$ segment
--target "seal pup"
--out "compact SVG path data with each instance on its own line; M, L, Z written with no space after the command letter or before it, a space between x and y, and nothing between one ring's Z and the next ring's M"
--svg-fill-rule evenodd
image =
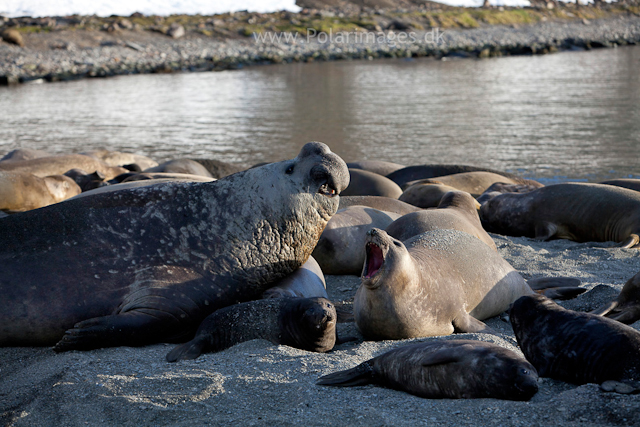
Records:
M640 271L626 282L619 296L613 301L591 312L593 314L604 316L628 325L633 324L640 319Z
M640 193L632 190L601 184L575 183L565 183L546 186L527 193L507 193L496 196L482 204L480 214L483 227L489 232L517 236L523 236L543 240L562 238L579 242L596 241L614 241L626 248L640 248Z
M444 229L428 231L403 242L395 239L382 230L374 228L367 235L365 250L366 256L362 273L362 280L354 299L354 314L357 327L366 339L377 340L414 338L450 334L454 332L478 332L488 329L481 320L495 316L503 312L519 297L533 293L524 279L499 254L477 238L461 231Z
M304 145L297 158L238 173L212 183L175 183L85 197L4 218L0 235L0 346L56 344L56 351L126 345L138 346L152 343L190 339L202 320L217 309L233 304L259 298L270 285L294 271L307 260L328 221L338 208L338 193L348 185L348 172L345 163L324 144L315 142Z
M617 321L593 314L576 312L565 309L543 295L528 295L515 301L510 311L510 319L517 341L525 356L536 368L540 376L553 378L576 384L593 383L601 384L606 381L640 380L640 333L634 329Z
M198 328L194 339L173 349L166 356L167 362L175 362L179 360L194 359L204 353L221 351L238 343L254 339L264 339L276 344L281 344L315 352L326 352L332 350L336 342L336 324L337 318L336 309L330 301L324 298L280 298L252 301L223 308L218 310L207 317Z
M495 243L482 227L478 213L479 204L469 193L456 190L445 194L436 209L427 209L404 215L389 225L385 230L389 235L399 240L404 241L416 235L436 229L453 229L465 232L476 237L497 252Z
M31 210L54 204L72 197L81 193L81 189L71 178L61 175L54 175L41 178L30 174L22 173L13 173L0 171L0 210L12 213Z
M491 398L524 401L529 400L538 390L536 369L520 355L510 350L491 343L469 340L450 340L441 339L406 345L389 351L371 359L351 369L330 374L319 378L315 384L333 386L352 386L374 384L406 392L420 397L433 399L440 398L458 399L463 398Z
M385 228L401 216L398 214L381 211L372 208L361 206L351 206L345 209L340 210L332 217L322 234L312 254L319 264L324 273L332 275L357 275L361 273L365 255L363 249L367 232L373 227Z
M320 266L311 255L308 260L299 268L291 274L278 282L263 293L262 298L278 298L285 297L308 298L318 297L328 299L325 278Z
M361 169L350 169L350 183L343 193L344 196L378 196L396 199L402 194L402 189L396 183L381 175Z

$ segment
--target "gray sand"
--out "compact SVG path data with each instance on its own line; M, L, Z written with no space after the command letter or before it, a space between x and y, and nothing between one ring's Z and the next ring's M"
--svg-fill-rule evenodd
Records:
M56 354L49 348L0 348L0 420L9 426L78 425L401 425L640 425L640 395L622 395L602 392L596 384L577 386L545 378L539 380L540 390L529 403L487 399L465 400L427 400L404 393L372 386L337 388L316 386L315 381L320 375L352 367L386 350L410 341L356 342L342 344L329 354L316 354L255 339L216 354L207 354L196 360L169 364L163 358L173 345L162 344L141 348L113 348L93 351ZM589 292L562 305L579 310L592 309L614 298L627 280L640 270L640 250L614 248L612 243L577 243L566 241L538 242L525 238L509 238L493 235L500 253L527 278L546 276L568 276L580 278ZM360 282L356 276L328 276L329 295L335 301L351 301ZM495 317L486 323L504 333L504 339L484 334L462 334L454 337L490 341L515 350L514 336L509 324ZM341 335L357 335L353 322L339 325Z

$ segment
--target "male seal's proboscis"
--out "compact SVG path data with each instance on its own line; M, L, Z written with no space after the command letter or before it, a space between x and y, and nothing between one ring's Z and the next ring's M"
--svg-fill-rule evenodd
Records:
M338 194L349 184L346 164L323 143L307 143L295 159L241 172L212 183L179 183L131 189L87 197L4 218L0 234L0 346L55 345L57 351L184 340L191 338L201 321L214 310L236 303L259 298L271 284L293 272L307 260L327 222L338 208Z

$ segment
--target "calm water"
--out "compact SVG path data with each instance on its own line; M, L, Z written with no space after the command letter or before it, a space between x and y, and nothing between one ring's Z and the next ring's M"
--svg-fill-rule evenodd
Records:
M544 180L584 179L592 180L640 174L640 46L584 52L568 52L545 56L500 58L487 60L403 60L355 61L252 67L238 71L169 75L146 75L0 88L0 155L18 147L42 149L57 153L82 151L100 147L149 155L159 160L183 156L205 157L247 164L293 157L307 140L321 140L346 160L379 159L405 164L438 163L470 164L512 171Z

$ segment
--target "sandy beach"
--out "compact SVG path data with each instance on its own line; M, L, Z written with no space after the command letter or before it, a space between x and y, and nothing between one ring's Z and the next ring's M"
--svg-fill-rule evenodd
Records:
M488 426L511 425L543 426L556 425L637 425L640 421L640 395L623 395L604 392L595 383L578 386L546 378L539 379L539 391L528 403L487 399L463 400L428 400L397 391L371 386L340 388L317 386L314 381L321 375L352 367L386 350L414 340L373 342L359 340L339 345L328 354L312 353L259 340L239 344L220 353L204 355L196 360L169 364L163 358L174 345L162 344L139 348L126 347L56 354L49 348L0 348L0 419L6 426L165 425L351 425L371 426L386 425L477 425ZM640 250L614 248L612 243L577 243L564 240L541 242L526 238L515 238L492 235L501 255L525 277L566 276L579 278L588 291L574 300L562 302L565 307L581 311L591 310L613 299L628 279L638 272L640 265ZM496 316L486 322L501 333L501 337L484 334L463 334L436 339L464 338L493 342L518 352L511 326ZM329 296L335 301L351 302L360 281L356 276L327 276ZM359 335L353 323L338 324L340 335ZM640 328L639 321L632 327Z

